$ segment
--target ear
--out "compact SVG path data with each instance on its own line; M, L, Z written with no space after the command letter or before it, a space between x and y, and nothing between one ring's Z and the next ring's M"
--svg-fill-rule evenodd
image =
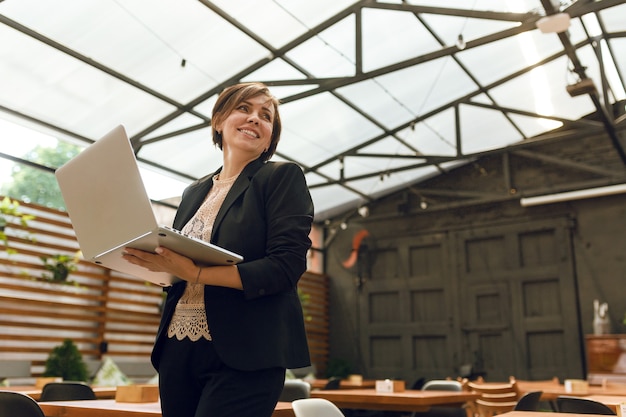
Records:
M220 121L220 117L217 115L215 115L211 121L215 131L221 133L223 129L222 128L223 123L221 122Z

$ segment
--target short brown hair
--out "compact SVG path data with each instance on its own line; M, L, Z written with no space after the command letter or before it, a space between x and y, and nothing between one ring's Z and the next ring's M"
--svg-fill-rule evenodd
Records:
M215 125L225 120L240 103L250 98L263 95L270 99L274 107L273 127L271 140L267 151L263 152L259 158L266 162L272 157L276 150L280 137L282 126L278 109L279 100L273 96L266 84L255 82L237 84L226 88L221 92L213 108L212 115L212 131L213 143L217 145L221 151L223 145L222 140L222 134L215 131Z

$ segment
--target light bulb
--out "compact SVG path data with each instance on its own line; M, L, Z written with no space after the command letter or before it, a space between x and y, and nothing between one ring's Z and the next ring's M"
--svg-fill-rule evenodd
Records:
M465 49L466 45L462 34L459 34L457 40L456 45L459 50L461 50Z

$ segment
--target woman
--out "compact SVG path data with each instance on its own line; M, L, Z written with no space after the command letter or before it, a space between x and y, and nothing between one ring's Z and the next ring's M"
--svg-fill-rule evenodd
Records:
M299 279L306 269L306 255L311 243L308 237L313 219L313 206L302 170L296 164L267 162L274 153L280 138L281 126L277 101L265 85L258 83L243 83L225 89L218 98L213 110L212 123L213 142L223 151L223 166L215 172L191 184L184 192L173 226L187 234L207 240L243 256L244 261L235 266L200 266L189 259L165 248L158 248L154 254L128 248L125 258L133 263L155 271L164 271L182 279L169 288L152 356L153 365L158 370L163 417L270 417L284 385L285 369L310 366L302 310L296 288Z

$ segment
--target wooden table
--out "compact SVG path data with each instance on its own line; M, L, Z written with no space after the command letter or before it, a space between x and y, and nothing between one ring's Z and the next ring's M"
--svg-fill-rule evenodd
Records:
M412 390L406 390L401 392L385 393L376 392L376 389L348 389L346 390L317 390L311 391L311 397L318 398L323 398L332 402L340 408L394 411L428 411L431 406L439 405L450 406L461 406L467 402L477 399L481 395L471 392L430 391Z
M161 417L160 402L144 403L123 403L112 400L84 400L82 401L60 401L39 403L46 417ZM279 402L276 407L272 417L295 417L290 403L286 402Z
M359 383L360 382L355 382L348 379L342 379L340 382L340 389L361 389L374 388L376 381L374 380L363 380ZM306 381L310 383L312 389L323 389L326 385L330 379L316 379L311 381Z
M570 392L566 391L564 384L540 381L517 381L517 385L520 392L524 393L539 390L543 392L541 399L547 401L554 401L557 397L562 395L573 396L588 397L592 395L611 396L626 396L626 385L621 385L611 384L607 386L600 386L590 385L586 392Z
M592 394L581 398L584 398L599 402L604 404L610 408L617 413L617 409L619 405L626 402L626 395L600 395Z
M543 411L512 411L500 414L499 413L498 417L547 417L545 416L554 417L600 417L600 415L592 414L585 414L567 413L551 412L547 414ZM607 417L606 415L601 417Z
M30 386L13 386L3 387L0 389L11 391L19 392L27 395L37 401L39 400L41 395L42 389L32 385ZM116 387L105 387L97 386L92 388L98 399L114 399L116 392Z

